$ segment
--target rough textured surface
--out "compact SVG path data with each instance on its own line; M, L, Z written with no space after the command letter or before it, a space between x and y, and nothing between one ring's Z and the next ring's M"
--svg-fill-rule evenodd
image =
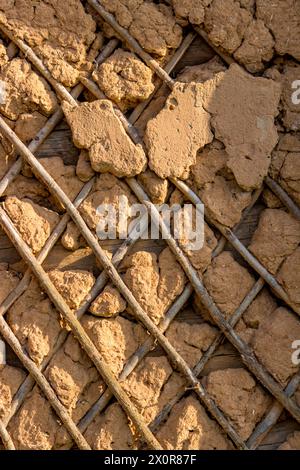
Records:
M146 108L135 123L135 126L142 137L145 134L146 128L149 120L157 116L158 113L162 110L165 105L168 96L170 92L169 87L164 83L157 91Z
M300 115L299 104L294 102L294 92L297 101L298 95L297 91L299 87L293 84L299 80L300 66L294 61L290 60L282 63L280 62L269 69L265 71L265 76L271 78L279 83L282 87L282 91L280 105L282 123L286 130L291 131L300 131Z
M192 83L187 85L177 84L168 99L164 108L156 117L149 121L147 127L145 135L145 142L148 149L149 159L149 166L159 176L163 178L171 176L186 179L188 176L190 166L195 163L197 151L208 143L212 141L213 136L210 129L210 115L205 111L203 103L203 94L209 85L205 85Z
M85 316L83 323L84 327L101 354L102 358L108 365L116 376L118 376L122 370L126 362L130 357L147 337L145 330L138 324L130 321L120 316L108 319L104 318L97 318L90 316Z
M43 247L55 226L59 223L59 218L58 214L34 203L30 199L24 198L20 200L16 197L7 197L4 204L4 207L6 211L24 240L34 253L38 253Z
M300 284L300 247L298 247L292 254L285 259L280 268L278 274L277 278L279 282L287 293L291 301L295 306L299 307L300 303L300 292L299 288Z
M238 62L246 67L248 71L254 73L262 71L264 68L266 63L273 58L274 50L274 40L271 33L265 25L263 21L259 19L257 20L254 19L249 25L245 31L243 43L234 53L234 57Z
M165 449L172 450L172 449L181 450L226 450L230 448L230 444L225 437L216 423L209 418L204 409L198 400L190 396L180 401L173 409L168 419L157 434L157 437Z
M4 44L2 39L0 39L0 68L2 67L9 62L9 58L7 49L5 45Z
M269 173L272 178L276 180L297 204L300 205L300 133L286 133L281 135L277 148L272 154L272 159Z
M287 154L281 169L280 174L279 181L281 185L285 190L298 205L300 204L300 152L291 152Z
M165 400L161 395L165 385L172 374L172 368L167 358L163 356L157 357L147 357L139 364L122 385L123 388L139 411L144 417L147 423L150 423L161 410Z
M55 95L51 90L45 79L32 70L31 65L25 59L15 58L1 68L0 74L0 78L5 84L6 96L5 103L0 104L0 110L3 115L12 120L17 120L20 115L26 113L33 111L39 111L43 114L48 115L52 113L57 105L57 101Z
M206 108L212 115L212 124L216 138L223 142L228 156L227 167L232 171L238 184L247 191L259 187L268 171L271 153L277 142L278 138L274 120L278 112L278 107L280 96L280 85L273 81L258 77L253 77L237 65L231 65L227 72L218 74L219 83L214 93L210 95Z
M203 83L183 85L177 85L169 97L163 110L148 123L145 135L145 140L149 155L149 165L159 176L164 177L174 176L184 179L188 178L190 166L196 163L196 155L198 151L213 140L210 128L210 114L212 118L211 123L216 138L224 144L227 157L226 166L233 174L239 186L248 191L259 187L268 171L271 153L278 140L274 119L278 113L278 107L280 96L280 85L272 80L258 77L253 77L236 65L232 65L228 71L215 74L209 71L214 77ZM222 191L222 181L219 181L218 193Z
M18 284L20 280L18 275L14 272L7 269L9 267L0 265L0 305L4 301L7 296L13 291Z
M46 375L50 383L60 400L67 409L75 423L79 421L104 391L104 384L96 369L79 344L72 336L69 336L65 344L54 357L47 369ZM65 430L61 428L59 433L55 439L54 448L59 448L71 441Z
M49 274L50 279L53 283L58 291L62 296L71 309L78 309L92 288L95 282L95 279L93 275L87 271L79 270L70 270L66 271L52 270Z
M295 219L288 213L279 209L265 209L260 218L258 227L252 239L249 249L268 270L275 275L283 260L295 250L300 242L300 222Z
M54 156L50 158L44 158L40 160L41 163L47 171L55 180L60 187L69 198L72 202L83 187L83 183L77 177L75 171L75 166L71 165L65 165L62 158ZM58 208L63 208L62 204L54 199Z
M134 437L130 430L128 419L120 406L116 402L107 408L103 414L98 414L92 423L88 428L85 434L87 440L94 450L131 450L135 448L134 441Z
M0 419L7 417L11 409L11 404L14 396L26 376L25 372L17 368L7 365L3 366L0 366Z
M151 422L169 401L180 391L184 390L185 382L183 378L173 371L166 357L160 356L146 356L126 380L121 384L137 408L144 417L147 423ZM106 412L96 418L88 429L86 436L96 449L104 448L127 449L133 446L133 439L127 419L116 403L108 408ZM196 364L216 334L215 330L207 324L193 325L183 322L174 322L168 330L167 337L180 353L191 367ZM113 417L118 417L118 421L113 421ZM119 433L119 424L122 429Z
M137 176L139 181L145 189L147 193L150 197L152 202L155 204L161 204L165 203L167 198L168 192L168 186L169 188L168 180L158 177L155 173L150 170L146 170L146 171Z
M18 414L11 420L8 429L15 445L18 450L51 450L54 444L56 435L59 431L60 426L54 413L48 401L40 393L36 387L26 400Z
M49 198L49 192L45 186L35 178L29 178L19 174L8 186L6 190L4 191L3 196L14 196L19 199L28 198L37 204L41 205L45 202L45 198Z
M247 440L250 436L258 422L260 422L272 401L270 396L258 385L250 374L244 369L227 369L212 372L208 375L206 385L208 392L218 406L227 416L235 429L243 440Z
M76 340L70 335L63 347L59 350L51 361L46 371L46 376L61 401L68 410L73 420L77 423L97 400L104 390L104 384L97 371ZM33 393L27 397L20 411L10 424L10 430L15 443L18 449L61 449L71 444L70 438L65 430L60 424L47 402L38 390L34 389ZM120 317L113 319L98 319L87 315L82 318L82 325L96 346L104 360L116 375L120 373L125 363L138 347L147 337L141 326ZM118 421L113 423L115 429L119 430L122 423ZM120 416L119 412L114 416Z
M208 38L215 46L220 47L227 52L234 53L241 44L247 28L251 21L252 17L250 12L246 8L242 8L239 1L231 0L213 0L206 12L205 23L205 28L208 34Z
M82 247L86 246L86 242L82 236L80 231L77 226L72 220L71 222L69 222L65 231L61 239L61 245L68 250L75 251Z
M228 54L233 55L234 59L246 67L248 71L254 73L262 71L267 63L273 58L275 41L264 16L255 15L255 4L254 0L245 1L227 0L199 0L195 1L187 0L182 1L178 0L171 0L177 16L183 21L187 20L193 24L199 25L204 29L208 36L209 41L216 47ZM281 21L284 24L279 17L277 22Z
M120 121L117 117L114 112L112 103L107 100L98 100L91 103L83 103L76 107L72 107L69 103L63 102L63 108L67 121L71 128L75 145L80 148L88 149L93 170L104 173L109 172L114 174L119 177L130 177L138 174L146 168L147 160L143 150L140 144L135 145L126 133Z
M251 193L248 191L243 191L238 185L232 175L228 171L226 167L229 157L225 150L219 142L215 141L210 145L205 147L205 149L198 153L196 163L191 168L191 179L198 189L200 198L205 205L206 212L211 218L224 225L232 227L240 221L243 210L251 203Z
M112 204L115 208L118 220L119 222L119 203L122 196L126 197L129 206L136 202L136 198L131 193L128 186L122 181L110 174L103 174L97 178L91 192L81 205L79 210L91 230L95 230L100 220L100 215L96 213L97 208L102 204ZM117 234L119 225L118 223L117 230Z
M171 8L163 4L156 4L150 1L139 0L135 1L127 0L123 0L116 2L109 0L103 0L102 4L107 11L115 15L117 22L128 30L130 34L134 37L147 52L160 56L165 56L169 49L178 48L181 42L182 36L182 28L177 24ZM111 28L106 26L103 30L110 36L115 35L115 33Z
M212 132L212 143L195 152L195 165L186 165L187 182L205 203L210 217L232 228L240 219L243 209L248 205L258 171L257 162L246 168L241 156L227 150L239 123L237 117L228 132L219 131L215 125L220 113L219 128L224 129L234 113L226 109L237 106L239 116L246 117L240 132L241 138L255 154L260 139L253 137L250 115L261 118L248 104L253 101L248 86L220 62L215 60L184 70L178 78L184 82L197 82L202 88L200 99L209 121L208 126ZM251 0L228 1L206 0L195 2L173 0L180 26L187 26L187 20L200 24L209 17L209 10L222 19L222 24L213 25L216 37L225 30L227 40L241 39L240 45L230 53L251 72L262 72L274 49L274 41L264 22L256 17L255 2ZM274 104L274 83L283 86L276 124L281 136L269 171L297 203L299 194L298 157L300 146L297 131L298 109L290 109L289 94L292 80L297 79L296 64L286 58L272 61L273 68L266 72L264 86L253 84L263 104L268 96ZM133 321L124 301L116 289L109 285L90 307L95 316L111 316L111 318L96 318L88 314L83 317L83 324L98 348L101 355L117 376L122 370L125 363L148 336L144 330ZM134 294L157 323L182 290L186 280L175 260L164 259L159 253L161 244L142 242L137 249L154 251L145 255L139 252L126 259L119 271L134 287ZM72 335L52 360L46 372L46 377L76 424L101 396L105 386L97 372ZM278 306L266 287L248 309L236 327L237 333L264 358L260 359L275 377L286 374L293 375L285 366L292 352L288 344L292 339L281 325L286 325L299 336L299 331L284 318L276 322L276 330L271 339L261 332L264 327L269 333ZM161 349L157 348L148 355L122 385L149 424L178 391L188 392L184 378L175 372ZM28 297L22 296L15 312L9 311L6 318L18 336L24 349L37 364L41 363L53 348L60 329L65 327L58 314L38 285L34 295L30 286ZM36 387L18 412L9 429L18 448L62 449L73 444L70 437L40 391ZM264 400L257 391L258 387L248 374L241 378L238 371L218 371L210 375L215 399L236 427L246 438L263 413ZM179 417L173 413L161 431L166 437L166 447L197 448L220 448L229 445L215 422L195 400L195 406ZM211 266L206 285L228 319L255 281L249 271L225 256L218 266ZM86 435L94 449L134 449L141 444L133 426L118 404L112 403L88 428ZM166 332L167 337L191 367L199 361L216 334L216 330L192 315L206 313L200 305L200 311L184 310ZM76 161L76 151L65 156L60 147L55 150L47 168L72 199L84 183L95 175L88 157L94 142L81 152L76 168L64 165L58 154L69 163ZM103 202L111 202L117 207L117 195L126 194L131 202L136 200L122 181L108 173L97 177L90 196L79 209L93 231L97 225L96 207ZM288 250L274 248L275 255L282 256L275 273L293 302L298 303L299 228L294 228L279 241L288 245ZM21 174L3 196L29 197L34 203L50 208L55 207L47 191L25 166ZM30 108L8 123L24 141L28 142L45 122L47 113L38 105L30 103ZM96 267L89 250L80 250L81 254L68 254L58 243L47 261L47 269L74 269L79 259L86 269L98 274L101 266ZM143 184L155 204L165 203L174 186L150 170L138 173L138 181ZM182 247L201 277L211 262L217 240L213 232L206 226L205 247L197 252L187 253L183 242ZM231 367L241 367L240 358L224 343L204 372ZM77 278L71 276L58 282L58 286L70 305L79 306L90 288L80 281L82 299L77 298ZM70 222L61 241L63 247L73 251L86 245L74 223ZM141 118L141 127L160 111L170 91L165 88ZM4 299L20 279L6 267L0 273L2 284L0 294ZM15 158L10 145L2 138L0 149L0 175ZM125 17L131 10L151 2L120 0L106 8L122 7L120 13ZM12 396L18 386L14 383L1 391L0 407L9 409ZM91 118L85 130L85 137L97 138L101 126ZM262 109L271 118L266 133L268 137L276 116L270 110L273 105ZM261 209L259 203L249 218L251 230ZM183 204L186 200L178 190L173 192L171 200ZM5 49L0 48L0 67L9 64ZM230 75L234 83L242 83L234 89L222 87ZM269 343L277 347L279 360L273 351L264 359ZM73 81L80 67L74 61L69 77ZM41 150L40 156L49 155L52 139ZM266 151L258 163L269 162L271 150ZM54 135L53 142L66 131L62 125ZM232 155L239 159L236 164L242 175L231 166ZM183 148L180 164L187 158ZM251 177L246 188L242 180ZM273 244L272 232L266 239ZM246 11L251 21L246 26ZM1 246L6 250L6 241L1 240ZM185 63L193 63L188 54ZM151 8L160 9L157 1ZM288 312L296 324L298 319ZM142 40L150 42L145 33ZM124 310L126 319L118 314ZM239 234L246 235L243 227ZM123 109L132 105L128 101ZM252 140L249 145L247 131ZM234 9L226 8L234 3ZM144 15L143 22L150 20Z
M277 307L276 301L271 295L265 287L253 301L237 324L236 331L243 340L248 344L252 345L256 332L260 325L265 319L270 318L271 320L272 313Z
M41 114L37 110L32 113L25 113L20 115L16 123L14 130L15 132L22 141L26 143L31 141L36 135L43 127L47 121L47 117Z
M8 323L24 348L33 361L40 365L51 351L54 345L60 330L59 316L46 294L42 292L40 287L36 280L32 280L28 288L19 298L8 311L7 318Z
M278 450L300 450L300 432L298 431L296 431L296 432L288 436L287 440L282 444L279 446Z
M97 70L93 72L93 78L108 98L114 101L120 107L123 112L135 107L138 103L147 99L154 90L154 85L152 80L153 74L150 68L145 65L135 54L118 48Z
M94 170L92 169L89 157L88 151L84 150L82 150L79 155L76 167L76 173L78 177L81 181L86 182L90 180L95 174Z
M208 80L212 79L217 73L226 71L224 64L221 59L217 55L210 60L202 64L190 66L185 67L177 76L176 79L181 82L186 83L195 82L199 83L203 83Z
M173 6L175 13L177 17L187 19L190 23L194 24L199 25L204 21L205 13L205 6L211 2L208 0L172 0L171 3Z
M122 312L126 309L126 301L122 297L117 289L110 285L105 287L103 291L93 302L89 310L94 315L102 317L112 317Z
M293 364L291 357L293 351L292 347L292 343L300 338L300 323L289 310L281 307L274 311L271 315L261 322L253 341L254 350L257 357L260 361L268 370L280 384L285 385L290 377L297 371L299 367Z
M16 156L13 147L6 139L1 136L0 151L0 174L1 180L3 177L7 172L16 160Z
M191 240L186 237L184 233L179 235L178 243L184 253L189 259L194 268L198 271L199 275L203 273L210 264L212 259L212 254L218 243L217 239L214 233L210 228L206 222L204 222L203 232L203 244L201 248L195 250L195 246L191 249L191 242L194 243L195 239ZM196 210L194 207L192 210L192 227L195 233L196 229L196 225L195 223L196 217ZM184 213L182 209L181 213L183 221ZM181 212L178 212L179 217ZM198 232L198 236L200 235Z
M204 242L203 247L199 250L190 250L185 247L187 246L182 246L182 242L180 239L179 242L185 253L189 258L194 268L198 271L199 275L201 275L211 263L213 252L217 246L218 242L216 237L214 233L206 223L204 225Z
M201 358L203 354L203 352L207 350L217 335L217 330L206 323L196 324L190 324L186 322L181 322L174 320L167 331L166 336L170 342L191 368L195 366Z
M183 290L186 280L183 270L177 262L169 248L167 248L157 257L154 253L150 253L141 251L129 256L125 263L126 270L124 280L127 285L139 303L153 321L157 324L166 311L180 294Z
M0 21L7 25L17 37L26 41L43 61L50 71L53 77L67 86L74 86L79 78L79 71L87 67L89 61L88 50L95 38L95 21L86 13L80 0L69 0L65 3L58 0L37 1L33 2L20 1L16 2L6 1L0 3Z
M203 275L203 281L206 288L218 307L227 319L234 313L255 283L254 279L248 271L248 270L235 261L231 253L226 251L216 257ZM197 296L196 299L196 304L200 307L201 313L209 315L205 310Z
M271 3L266 0L256 0L256 7L257 17L263 20L265 24L271 31L275 39L275 48L278 54L282 55L287 54L294 56L298 60L300 60L300 47L298 39L300 31L299 6L300 8L299 0L278 0ZM289 24L289 29L283 26Z

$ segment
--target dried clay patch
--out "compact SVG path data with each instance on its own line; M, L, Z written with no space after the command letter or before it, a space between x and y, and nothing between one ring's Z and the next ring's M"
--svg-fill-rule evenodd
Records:
M0 8L0 21L12 31L18 38L23 39L30 45L51 71L53 77L67 86L73 86L78 82L80 70L88 69L94 57L89 57L88 51L95 37L96 26L91 16L86 13L81 2L77 0L70 0L63 2L56 0L45 1L39 0L35 2L22 2L20 6L15 2L2 2Z

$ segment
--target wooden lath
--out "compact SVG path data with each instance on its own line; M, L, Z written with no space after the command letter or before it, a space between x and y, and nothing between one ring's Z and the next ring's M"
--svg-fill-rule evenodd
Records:
M173 239L172 244L175 243L175 245L172 245L173 247L173 251L174 249L176 254L177 252L177 259L180 258L180 261L182 265L185 265L185 268L186 272L190 272L190 269L191 267L189 263L185 258L181 258L181 255L185 256L183 254L177 251L178 247L176 244ZM141 193L142 189L141 187L137 186L137 185L136 181L132 180L131 181L135 187L135 189L140 195L142 200L145 200L145 205L149 206L149 202L147 199L147 195L144 194L146 193ZM149 61L148 65L152 66L152 68L157 69L154 71L158 72L157 68L154 63L153 59L150 61ZM229 326L230 328L231 326L231 319L228 324L227 326L226 321L225 326L222 322L221 324L223 325L224 329L224 331L227 331ZM166 83L166 78L165 74L162 74L160 70L159 71L159 75ZM193 286L195 289L195 284L198 285L198 286L196 290L197 292L197 289L199 290L199 285L196 283L198 282L197 279L193 279ZM130 132L130 128L133 132L132 126L128 126L127 129L128 134ZM234 237L231 241L232 244L236 243L236 241ZM171 82L167 78L167 83L170 87ZM65 92L61 93L61 96L64 95L64 100L65 98ZM263 282L261 278L258 282L258 283L262 283ZM260 284L256 285L257 290L260 286ZM288 195L286 195L288 199L286 200L288 201L290 199ZM265 385L264 383L264 379L262 379L261 382ZM288 402L286 407L288 410L287 406L291 406L290 405ZM249 293L249 299L251 298L251 293ZM209 302L210 301L213 300L208 298ZM285 398L281 396L281 400ZM88 2L91 3L98 3L96 2ZM217 320L219 321L220 320L221 322L222 318ZM284 394L282 391L281 392L284 396ZM173 82L171 86L171 87L173 86ZM122 121L124 122L124 117ZM10 228L13 230L14 230L12 227ZM253 291L252 295L254 295L254 293ZM241 312L242 308L240 308L240 310ZM298 422L299 420L299 415L298 417ZM27 56L29 59L28 53ZM31 52L34 54L32 50ZM58 94L58 90L56 90ZM40 72L42 73L41 69ZM189 371L185 371L188 372L189 374ZM274 394L272 391L271 394L272 392L274 396ZM121 32L119 31L118 31L119 33ZM131 44L130 44L131 46L133 45ZM135 51L136 52L138 53L139 52ZM129 183L131 182L129 181L128 181ZM126 40L128 43L127 39ZM293 201L292 202L294 205ZM297 209L299 210L298 207ZM238 242L240 243L239 240ZM185 263L187 262L188 264ZM128 130L129 128L129 132ZM181 183L180 181L179 183ZM107 18L106 19L107 21ZM135 136L136 138L136 135ZM123 294L123 291L122 292ZM246 299L245 300L246 302ZM235 314L234 315L235 317ZM224 426L223 427L224 429ZM243 446L244 448L244 445Z

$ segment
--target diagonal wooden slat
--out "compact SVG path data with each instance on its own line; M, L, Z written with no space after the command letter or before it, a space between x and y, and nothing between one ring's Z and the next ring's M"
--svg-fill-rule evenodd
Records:
M159 65L157 61L152 58L151 55L144 51L138 42L129 34L127 30L118 24L113 16L104 9L100 2L96 0L86 0L97 12L126 42L133 51L137 53L148 66L153 69L160 78L172 89L175 83L174 81L163 68Z
M7 431L5 426L1 419L0 422L0 437L6 450L16 450L12 440L8 432Z
M256 428L248 439L247 444L250 449L256 449L258 446L276 423L280 417L284 409L280 403L275 401L267 414L261 422ZM300 381L300 374L296 374L290 381L285 390L285 394L289 397L292 397L298 388Z

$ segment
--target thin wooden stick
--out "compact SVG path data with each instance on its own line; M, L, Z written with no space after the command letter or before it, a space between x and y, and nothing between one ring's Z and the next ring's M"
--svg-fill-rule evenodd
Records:
M236 61L229 55L219 49L219 48L212 44L208 37L207 33L201 28L198 26L193 26L198 35L202 37L209 46L219 55L226 64L230 66L232 64L236 63Z
M82 326L55 287L46 273L36 259L26 244L22 239L4 210L0 206L0 220L3 228L14 244L21 255L26 261L39 280L41 285L47 293L57 309L62 315L72 332L96 367L102 377L128 415L151 449L155 449L162 450L161 446L149 429L145 422L143 417L139 414L111 371L107 365L103 360L99 352ZM34 364L34 378L41 380L41 375L44 380L44 390L48 392L46 389L47 382L36 365L26 356L27 364L22 356L22 361L25 365ZM14 343L11 338L7 333L7 326L2 316L0 319L0 329L1 333L8 343L13 347ZM53 404L60 401L55 397L51 396ZM74 434L73 436L76 443L79 443L78 435ZM72 423L74 428L79 432L73 421ZM71 425L66 420L66 424ZM16 353L20 351L15 349Z
M169 75L189 48L193 42L196 36L197 35L193 33L189 33L184 40L171 59L164 68L164 69ZM156 86L155 84L155 89L148 99L144 101L137 105L130 115L128 119L130 123L134 124L139 118L144 111L148 106L158 91L163 85L161 85L161 81L158 77Z
M281 186L271 178L268 176L265 178L265 182L269 187L272 191L281 201L288 209L293 216L298 220L300 220L300 209Z
M145 149L144 143L139 134L136 128L128 121L126 117L117 106L114 102L113 105L114 111L117 116L120 120L127 134L131 137L135 144L140 144ZM108 99L104 93L100 89L95 82L87 78L83 77L81 79L82 84L98 99Z
M13 442L11 438L2 421L1 419L0 422L0 437L6 450L15 450L15 447Z
M58 399L52 388L37 366L24 352L18 340L2 316L0 318L0 331L2 336L10 346L28 371L34 378L36 382L45 395L70 434L73 438L80 449L85 450L90 450L90 447L72 420L67 410ZM2 208L0 208L0 214L6 216Z
M175 83L174 81L157 62L152 58L150 54L146 53L135 39L131 36L127 30L119 25L113 16L104 9L100 2L96 0L87 0L88 2L107 23L123 38L131 49L138 55L139 55L146 64L172 89Z
M29 59L40 73L47 79L57 93L61 99L68 101L71 104L73 104L73 101L68 92L67 94L64 86L63 86L54 79L48 69L39 58L27 44L22 40L18 38L14 37L13 32L9 29L2 23L0 23L0 31L1 31L18 46L20 50L24 53L25 57Z
M284 409L280 403L276 401L274 403L270 410L265 417L259 424L254 431L248 440L247 443L250 449L256 449L271 429L276 423L280 417ZM296 374L291 380L285 390L285 394L289 397L292 397L298 388L300 381L300 374Z

